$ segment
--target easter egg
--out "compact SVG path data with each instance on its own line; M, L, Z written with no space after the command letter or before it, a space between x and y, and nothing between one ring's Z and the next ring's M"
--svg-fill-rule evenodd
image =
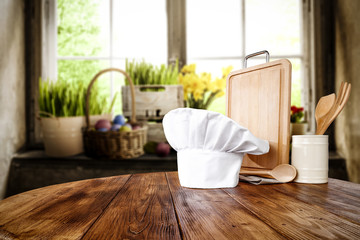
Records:
M95 125L95 129L106 128L108 131L111 127L111 122L109 120L105 119L101 119L97 121Z
M143 148L145 152L145 153L154 154L156 153L156 148L158 144L159 143L152 141L150 141L146 143Z
M113 124L110 130L113 131L118 131L121 127L121 125L119 124Z
M125 117L124 119L123 115L116 115L113 120L113 122L114 124L123 125L125 124Z
M98 128L97 131L102 132L106 132L110 129L106 128Z
M133 125L132 128L132 130L136 130L141 129L141 126L139 125Z
M132 130L130 125L130 128L128 125L124 125L120 127L119 131L122 132L127 132Z
M156 147L155 152L158 156L163 157L165 157L170 154L170 145L166 143L159 143Z

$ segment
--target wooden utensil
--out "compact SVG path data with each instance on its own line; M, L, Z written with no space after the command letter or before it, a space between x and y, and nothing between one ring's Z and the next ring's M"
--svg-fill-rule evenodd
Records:
M293 180L296 176L296 169L292 165L286 164L282 164L277 166L273 169L271 170L252 170L241 168L240 170L240 174L251 175L261 176L266 177L270 177L275 179L281 182L289 182Z
M331 94L326 96L321 97L316 107L315 112L315 117L317 125L316 129L319 130L320 130L322 126L323 126L327 116L326 114L328 114L332 108L335 103L335 101L336 97L334 93Z
M290 127L290 108L291 86L291 63L286 59L281 59L231 72L228 76L226 87L226 112L227 116L248 129L257 137L269 141L270 147L269 153L260 156L245 154L242 167L256 168L261 169L272 169L281 164L285 164L289 163ZM265 51L249 55L252 56L265 53L268 60L268 52ZM247 64L245 60L244 67Z
M344 107L349 98L351 90L351 84L346 82L342 82L339 91L338 95L333 106L327 114L325 114L325 118L324 122L319 129L316 130L316 135L320 135L324 134L327 129L330 125L340 113Z

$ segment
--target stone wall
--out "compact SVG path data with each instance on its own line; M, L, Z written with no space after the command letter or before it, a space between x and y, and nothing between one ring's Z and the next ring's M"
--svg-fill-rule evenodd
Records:
M0 129L0 200L4 197L8 173L11 159L15 152L25 144L25 77L24 38L24 4L23 0L1 0L0 3Z
M338 152L346 158L349 177L350 181L360 183L360 105L360 45L360 1L352 0L337 0L335 8L336 49L335 72L336 86L337 92L342 81L350 82L352 85L352 89L350 98L342 113L338 117L335 122L336 145Z

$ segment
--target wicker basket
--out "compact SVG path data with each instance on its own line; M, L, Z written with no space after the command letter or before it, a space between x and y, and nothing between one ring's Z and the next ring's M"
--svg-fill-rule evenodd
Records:
M88 86L86 100L86 126L83 130L84 150L86 155L90 157L113 159L126 159L139 157L144 154L143 147L147 140L147 127L139 123L136 123L135 108L135 104L132 104L132 116L129 123L140 125L141 128L127 132L110 131L104 132L97 131L90 125L89 114L89 98L92 86L99 76L106 72L115 71L123 74L129 82L131 89L132 102L135 103L135 94L133 82L127 73L122 70L115 68L109 68L103 70L96 74Z

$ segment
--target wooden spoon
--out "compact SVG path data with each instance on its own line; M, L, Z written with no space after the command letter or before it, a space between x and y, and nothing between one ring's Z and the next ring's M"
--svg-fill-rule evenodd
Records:
M318 130L319 132L324 124L324 123L327 118L327 114L328 114L335 103L335 99L336 97L334 93L331 94L326 96L321 97L320 100L319 100L315 110L315 117L317 125L316 128L316 134L318 134Z
M240 174L251 175L261 176L266 177L270 177L275 179L279 181L280 182L289 182L293 180L296 176L296 169L294 166L287 164L283 164L276 166L274 169L270 170L265 170L267 169L261 170L253 170L240 168Z
M351 84L346 82L342 82L340 88L339 92L334 104L330 110L324 117L324 122L319 129L316 130L316 135L320 135L324 134L327 129L330 125L340 113L344 107L348 100L350 95L351 89Z

